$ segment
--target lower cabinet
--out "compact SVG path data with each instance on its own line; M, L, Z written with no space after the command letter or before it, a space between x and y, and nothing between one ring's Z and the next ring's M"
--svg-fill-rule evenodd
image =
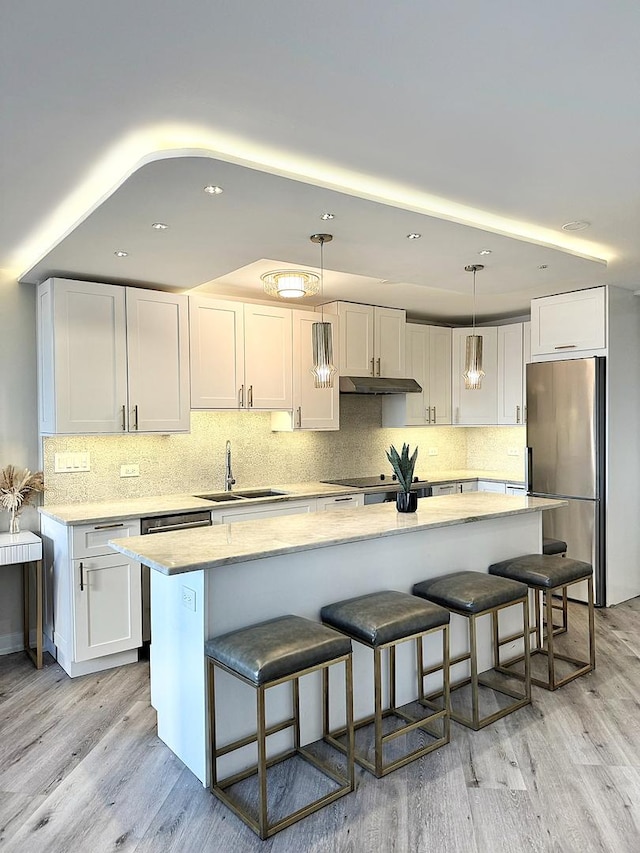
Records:
M82 675L136 661L142 640L141 567L139 563L113 551L107 544L108 539L140 535L140 519L126 519L107 524L65 525L44 516L40 519L44 546L45 598L45 641L48 649L70 676Z
M504 494L506 493L506 487L504 482L486 481L479 480L477 486L478 490L480 491Z
M291 501L282 502L277 504L265 504L258 506L221 508L212 510L212 524L225 524L239 521L258 520L273 517L291 515L316 511L316 498L311 500Z

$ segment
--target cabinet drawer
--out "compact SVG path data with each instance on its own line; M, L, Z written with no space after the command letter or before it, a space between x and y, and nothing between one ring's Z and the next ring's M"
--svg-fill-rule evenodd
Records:
M447 483L445 484L437 484L432 486L432 496L436 496L450 494L455 494L457 491L457 483Z
M72 558L76 559L80 558L112 554L113 552L107 543L111 539L140 535L140 519L123 519L110 522L100 522L95 524L74 526L72 533Z
M317 499L317 510L322 510L347 509L357 507L364 506L364 494L358 494L356 495L346 495L334 497L321 497Z

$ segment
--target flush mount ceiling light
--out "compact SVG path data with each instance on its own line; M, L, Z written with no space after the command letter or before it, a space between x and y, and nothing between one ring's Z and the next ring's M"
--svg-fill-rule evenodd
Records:
M151 225L151 227L155 230L159 230L159 231L168 229L169 226L167 224L160 222L156 222Z
M577 220L568 222L562 225L562 230L572 232L585 230L589 227L591 223L587 221L581 220Z
M332 324L324 321L323 305L321 305L321 322L312 324L312 343L313 365L311 372L314 377L314 387L319 389L332 388L334 374L338 371L333 363L332 342ZM314 234L309 238L312 242L320 245L320 294L323 295L324 272L323 247L325 243L333 240L332 234Z
M488 249L480 249L482 250L478 251L478 255L483 256L490 255L492 252L492 250Z
M204 187L204 192L211 195L218 195L223 193L224 191L222 187L215 185L208 185Z
M275 270L261 275L265 292L273 296L286 299L307 297L316 295L319 290L320 278L314 273L298 270Z
M116 250L118 251L114 251L114 255L119 258L123 258L128 256L128 252L120 250Z
M408 240L414 240L418 239L422 236L421 234L416 232L413 232L406 235Z
M326 221L332 220L335 218L334 214L327 212L325 212L320 216L321 220Z
M465 369L463 375L465 383L465 389L470 390L481 390L482 380L485 375L482 364L483 358L483 336L475 334L476 290L476 272L483 270L484 266L480 264L474 264L465 266L465 271L473 273L473 309L472 334L466 337Z

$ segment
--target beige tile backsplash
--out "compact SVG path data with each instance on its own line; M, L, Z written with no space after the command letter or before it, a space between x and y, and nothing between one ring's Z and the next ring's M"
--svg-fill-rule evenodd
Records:
M379 397L341 397L341 429L336 432L272 433L270 413L192 411L190 435L73 436L44 439L45 504L70 503L140 497L161 494L221 490L223 486L225 441L231 440L234 472L238 488L374 474L390 469L384 452L392 443L399 447L404 442L419 446L418 471L424 476L449 469L474 468L507 470L513 477L522 477L524 429L520 427L484 428L439 427L394 429L381 429L381 401ZM91 471L84 473L54 473L54 454L65 451L90 453ZM140 467L140 477L120 478L120 465L135 463ZM507 449L519 448L519 457L508 456ZM429 456L429 449L437 449L437 455Z

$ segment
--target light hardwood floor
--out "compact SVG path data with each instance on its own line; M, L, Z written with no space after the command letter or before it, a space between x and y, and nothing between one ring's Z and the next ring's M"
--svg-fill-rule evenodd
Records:
M597 671L552 693L534 688L534 704L477 733L452 723L452 744L380 780L357 770L357 791L263 843L210 794L155 736L155 714L149 704L148 667L144 662L93 676L71 679L52 661L37 673L23 653L0 658L0 850L30 853L101 853L106 850L145 853L272 851L359 853L497 853L504 851L536 851L638 853L640 849L640 599L597 613ZM300 787L300 779L293 775L274 786L276 799L282 798L287 787ZM583 622L584 607L572 606L572 615Z

